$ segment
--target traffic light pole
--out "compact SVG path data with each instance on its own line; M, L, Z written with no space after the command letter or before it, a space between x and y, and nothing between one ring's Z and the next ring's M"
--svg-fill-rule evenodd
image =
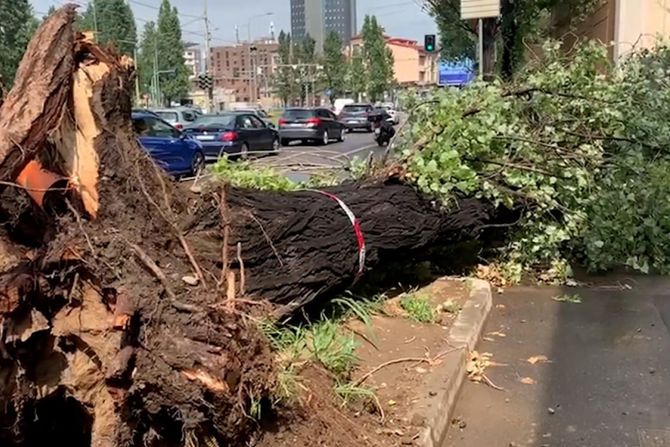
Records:
M207 76L211 76L210 69L210 61L211 35L209 25L208 13L207 0L203 0L204 2L204 14L205 36L205 73ZM212 113L213 99L213 83L208 85L206 92L206 103L207 113Z

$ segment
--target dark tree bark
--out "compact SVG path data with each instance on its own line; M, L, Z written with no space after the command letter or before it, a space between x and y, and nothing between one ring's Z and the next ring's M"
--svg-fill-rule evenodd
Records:
M290 314L315 299L350 286L356 277L359 269L357 240L352 224L342 208L332 199L316 192L275 193L233 190L227 194L231 215L231 235L229 252L233 253L240 243L245 272L246 292L260 299L266 299L281 306L279 315ZM373 269L380 261L405 257L434 245L476 237L485 224L493 218L494 210L491 205L476 199L463 199L447 211L408 185L389 183L370 185L346 185L326 189L345 203L359 219L367 250L365 270ZM219 193L215 193L196 214L188 229L188 239L212 268L220 268L222 258L221 249L223 234L219 217ZM239 264L233 255L232 266L239 269Z

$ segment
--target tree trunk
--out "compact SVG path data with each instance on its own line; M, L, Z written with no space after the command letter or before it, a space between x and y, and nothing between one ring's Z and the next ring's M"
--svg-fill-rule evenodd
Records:
M223 445L241 445L255 425L248 416L251 406L268 398L277 376L268 342L247 316L256 311L267 317L264 306L245 304L244 295L276 303L278 315L287 315L318 298L351 285L357 276L387 258L404 257L435 244L475 237L495 213L492 206L474 199L463 199L447 210L403 184L348 185L328 189L328 194L312 191L285 193L216 189L196 198L164 176L138 144L129 121L134 71L131 61L98 47L84 36L73 37L73 8L65 7L43 22L23 61L15 85L2 109L3 131L18 139L0 152L0 172L9 175L37 155L46 169L69 178L70 186L48 211L36 206L22 190L8 189L0 202L0 400L0 446L61 445L85 447L206 445L214 440ZM362 233L367 249L364 269L360 271L359 239ZM360 221L359 235L335 195ZM63 57L57 59L39 49L35 41ZM40 74L26 67L40 67Z
M353 225L342 207L332 198L315 191L296 192L291 194L233 190L226 193L231 222L229 252L234 253L240 244L245 273L246 294L280 305L279 315L288 315L313 300L351 286L359 271L359 247ZM442 244L475 237L493 216L494 209L490 204L474 199L463 199L448 212L410 186L396 183L370 185L351 184L325 189L349 207L359 221L366 248L364 271L371 269L380 262L409 256L435 244ZM223 234L220 207L221 190L204 200L186 229L189 241L211 271L221 270ZM231 255L232 267L239 270L239 261Z

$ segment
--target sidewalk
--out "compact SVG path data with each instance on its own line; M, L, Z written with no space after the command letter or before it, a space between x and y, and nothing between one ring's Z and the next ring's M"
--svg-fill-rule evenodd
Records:
M670 447L670 279L628 278L620 282L632 285L632 290L621 290L615 281L594 288L516 288L494 298L494 305L478 351L493 353L492 361L507 365L489 367L486 372L489 378L506 391L497 391L487 385L465 383L454 414L457 419L450 429L444 447L518 447L525 446L588 447ZM579 294L582 304L556 302L552 298L563 294ZM528 363L532 356L546 356L549 362Z

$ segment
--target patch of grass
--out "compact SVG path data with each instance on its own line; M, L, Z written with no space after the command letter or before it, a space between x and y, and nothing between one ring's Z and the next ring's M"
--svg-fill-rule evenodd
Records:
M564 302L574 304L581 304L582 302L582 298L577 294L564 294L551 298L554 300L560 302Z
M400 299L400 304L402 308L412 320L423 323L434 323L437 319L437 314L435 309L431 305L427 299L417 294L409 294Z
M334 391L337 396L341 399L342 406L346 406L359 401L370 402L374 403L377 399L376 394L369 388L358 386L348 382L349 383L340 383L335 386Z
M336 322L327 319L310 328L310 349L315 359L321 363L324 367L338 377L343 377L347 375L355 365L357 361L356 352L357 344L352 333L344 333Z

